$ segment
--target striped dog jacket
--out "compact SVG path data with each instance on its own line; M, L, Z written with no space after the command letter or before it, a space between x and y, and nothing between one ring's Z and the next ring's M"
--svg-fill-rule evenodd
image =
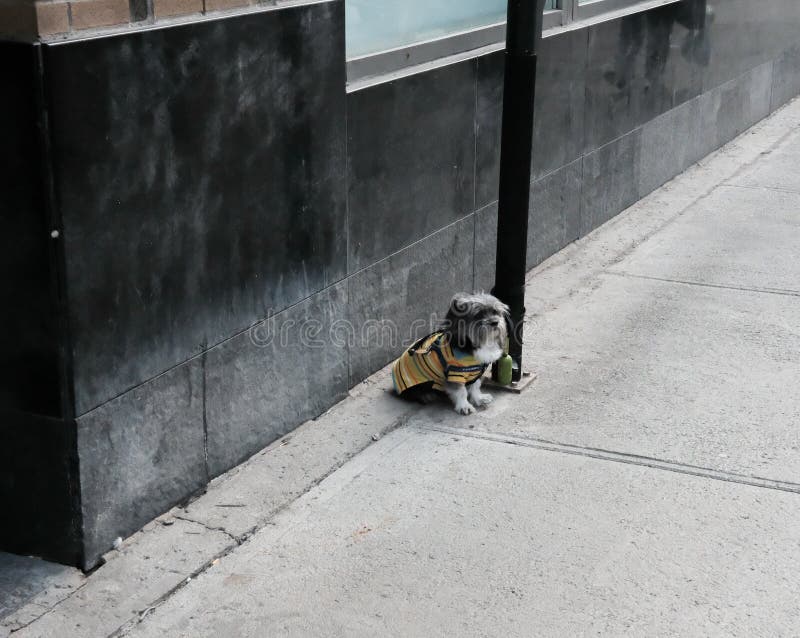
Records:
M483 375L489 365L481 362L470 354L450 345L449 338L445 333L436 332L418 341L402 354L393 364L392 374L395 391L399 394L422 384L431 384L435 390L444 390L446 382L466 385L473 383Z

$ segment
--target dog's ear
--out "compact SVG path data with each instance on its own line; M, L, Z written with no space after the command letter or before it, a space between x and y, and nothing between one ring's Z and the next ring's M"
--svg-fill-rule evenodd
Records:
M461 292L463 293L456 293L451 300L447 315L448 319L456 320L465 318L470 313L472 305L471 300L471 295Z
M460 347L465 347L468 341L467 336L467 326L471 318L471 314L473 310L472 296L467 293L456 293L452 299L443 326L443 330L451 335L451 341Z

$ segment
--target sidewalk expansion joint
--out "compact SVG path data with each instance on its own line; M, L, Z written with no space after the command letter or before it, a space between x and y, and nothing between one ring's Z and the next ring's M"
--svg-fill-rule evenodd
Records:
M728 183L724 183L720 186L723 188L729 188L759 191L769 191L773 192L800 196L800 191L792 189L783 188L771 186L766 186L748 185Z
M606 270L603 274L626 278L631 278L683 285L727 290L784 296L795 297L800 297L800 291L786 289L752 286L739 286L732 284L719 284L713 283L652 276L636 274L623 271L611 270Z
M420 431L432 431L469 438L530 448L545 451L579 456L655 469L737 484L800 494L800 484L777 480L745 475L638 455L580 446L558 443L536 438L527 438L511 435L490 433L438 425L418 425Z
M216 554L208 559L203 565L189 574L176 585L172 587L152 602L147 607L125 622L114 631L109 634L107 638L121 638L128 635L132 630L146 619L150 614L155 612L160 606L185 587L193 580L209 570L223 558L238 548L241 543L237 542L226 547Z

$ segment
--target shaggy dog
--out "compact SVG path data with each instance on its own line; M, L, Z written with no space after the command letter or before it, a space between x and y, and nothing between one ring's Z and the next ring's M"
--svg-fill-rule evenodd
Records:
M488 367L502 356L506 343L510 319L509 308L492 295L483 293L475 294L459 293L453 297L444 323L439 330L419 340L393 363L392 374L395 390L401 397L415 399L427 404L435 396L435 392L444 392L451 400L456 411L464 415L476 412L473 406L485 406L493 400L491 396L480 392L482 376Z

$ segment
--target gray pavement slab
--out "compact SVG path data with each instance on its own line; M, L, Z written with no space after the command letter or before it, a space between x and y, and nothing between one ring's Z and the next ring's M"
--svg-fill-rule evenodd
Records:
M85 578L81 570L27 556L19 556L0 552L0 637L4 628L8 631L18 628L38 617L84 584Z
M349 400L336 405L319 418L309 422L262 451L251 460L212 483L206 494L175 513L183 518L199 522L211 529L218 528L241 540L266 523L274 513L300 496L343 463L389 431L403 424L416 407L412 404L397 401L388 391L391 384L389 369L377 373L351 391Z
M794 131L788 135L776 148L768 152L756 162L746 167L730 180L730 184L753 188L765 188L791 191L800 194L800 131L795 127Z
M751 288L768 291L793 293L800 297L800 192L721 186L692 206L678 219L646 241L610 270L635 275L737 288Z
M0 638L3 630L16 630L14 638L64 638L103 637L125 632L126 628L148 614L160 601L185 584L186 580L208 568L226 554L231 552L254 531L264 526L275 513L293 501L374 441L406 420L416 406L399 402L386 391L390 371L385 369L351 390L350 398L271 445L240 466L213 481L204 495L184 507L174 508L125 541L119 550L106 555L107 562L82 583L84 587L59 604L27 604L0 621ZM9 601L16 608L20 601Z
M129 634L138 638L172 636L523 636L620 635L787 636L796 634L800 621L797 593L800 580L800 512L797 495L605 461L411 428L394 433L356 458L286 510L234 554L193 581L155 611Z
M800 402L797 391L800 383L800 297L696 286L613 275L600 276L595 287L575 296L528 323L526 361L539 376L518 400L503 396L486 410L463 420L464 426L579 446L604 449L800 484ZM450 422L448 406L439 406L436 417Z
M165 527L159 520L150 524L136 536L136 542L122 546L115 556L86 579L82 586L59 604L43 611L39 618L14 632L14 638L69 638L75 636L108 636L128 622L145 614L154 602L176 588L214 556L223 553L231 544L231 538L223 532L207 529L196 523L178 520Z

